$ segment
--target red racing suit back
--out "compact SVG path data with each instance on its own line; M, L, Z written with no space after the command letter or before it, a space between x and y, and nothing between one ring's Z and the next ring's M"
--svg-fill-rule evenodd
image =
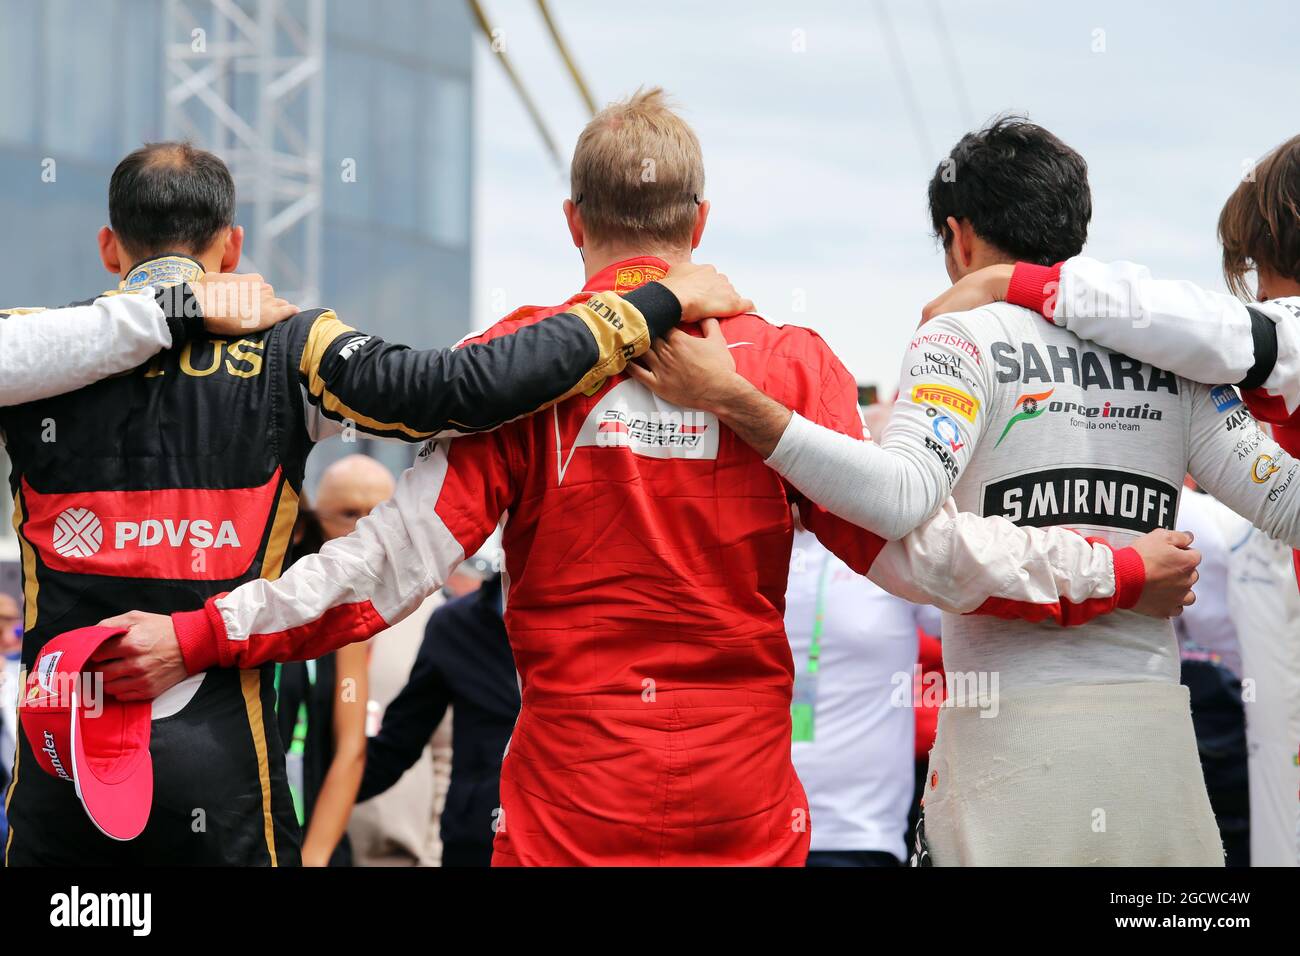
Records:
M456 538L473 540L491 532L498 510L509 515L503 533L507 587L506 622L520 678L522 708L503 766L501 785L505 818L496 840L495 861L537 864L678 864L711 860L750 865L803 864L809 840L808 802L790 759L793 664L782 621L793 530L790 488L712 414L671 407L624 373L597 389L479 440L453 442L439 515ZM740 372L777 400L834 428L860 435L855 384L814 332L776 327L750 314L721 322ZM839 550L865 571L883 541L843 525ZM483 334L490 339L556 310L525 307ZM614 288L641 281L654 264L634 261L614 269ZM823 531L822 512L799 504L810 527ZM486 512L454 505L484 498L496 504ZM611 277L601 274L590 287L601 288Z
M382 630L408 613L504 520L506 623L521 684L522 710L503 764L494 861L499 864L681 864L804 865L810 830L807 801L790 759L793 663L782 620L793 533L792 504L808 528L852 567L898 595L946 608L1071 621L1127 603L1132 562L1065 529L1018 528L1003 519L958 514L951 503L905 540L886 542L805 501L713 415L670 405L621 372L550 408L487 434L429 442L392 497L359 523L355 533L296 563L278 582L255 582L174 619L188 669L310 657ZM746 315L720 322L739 371L761 389L809 419L861 438L854 381L816 333ZM616 264L593 277L581 294L555 308L524 308L469 341L479 343L517 332L602 290L629 290L662 274L665 262L643 257Z

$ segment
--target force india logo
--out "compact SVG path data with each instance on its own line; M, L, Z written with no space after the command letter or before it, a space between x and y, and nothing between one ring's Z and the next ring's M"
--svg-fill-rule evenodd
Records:
M1163 419L1163 411L1150 408L1150 403L1135 404L1131 406L1123 406L1106 401L1101 406L1089 406L1073 402L1049 400L1054 393L1054 388L1044 392L1024 394L1018 397L1014 404L1014 413L1008 420L994 447L998 447L1015 426L1025 421L1036 419L1046 413L1065 413L1071 416L1070 424L1077 427L1081 422L1091 428L1106 428L1119 431L1138 431L1142 428L1134 420L1159 422ZM1103 420L1100 424L1094 423L1094 418Z

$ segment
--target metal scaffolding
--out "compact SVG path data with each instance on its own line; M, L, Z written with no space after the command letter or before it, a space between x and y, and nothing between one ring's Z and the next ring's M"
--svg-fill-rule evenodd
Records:
M262 272L284 297L304 305L319 302L323 203L325 0L166 0L164 41L166 62L164 130L168 139L188 139L221 155L232 169L240 202L240 219L248 225L248 253L241 269Z

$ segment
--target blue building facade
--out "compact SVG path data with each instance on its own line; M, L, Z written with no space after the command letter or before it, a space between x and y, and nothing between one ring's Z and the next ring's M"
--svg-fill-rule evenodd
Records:
M472 139L474 25L465 3L421 0L326 0L324 190L321 285L321 304L336 309L345 321L389 339L420 347L450 344L468 332L471 311ZM116 284L97 259L96 233L107 221L107 185L116 162L141 143L163 138L167 73L163 50L163 0L0 0L0 223L0 259L4 264L0 306L49 305L91 296ZM410 449L369 442L322 450L314 456L308 483L324 461L351 451L368 450L395 468L410 461ZM341 175L345 164L356 171L353 182ZM13 533L6 519L0 536Z

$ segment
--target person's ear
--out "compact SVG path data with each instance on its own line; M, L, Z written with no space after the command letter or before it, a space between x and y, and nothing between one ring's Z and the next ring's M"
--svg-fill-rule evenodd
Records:
M950 250L954 263L963 270L969 269L974 253L972 241L973 232L968 221L960 221L950 215L945 222L952 236Z
M236 271L241 258L244 239L244 231L242 226L232 226L229 230L225 240L221 258L220 271L224 273L231 273Z
M570 199L564 199L563 209L567 224L573 243L577 248L582 249L585 241L585 233L580 212L577 205Z
M122 264L123 257L114 232L109 226L103 226L99 232L97 238L101 261L107 271L116 276L121 276L123 271Z
M691 245L692 250L698 248L702 238L707 222L711 206L708 200L699 203L697 207L696 219L692 234Z

